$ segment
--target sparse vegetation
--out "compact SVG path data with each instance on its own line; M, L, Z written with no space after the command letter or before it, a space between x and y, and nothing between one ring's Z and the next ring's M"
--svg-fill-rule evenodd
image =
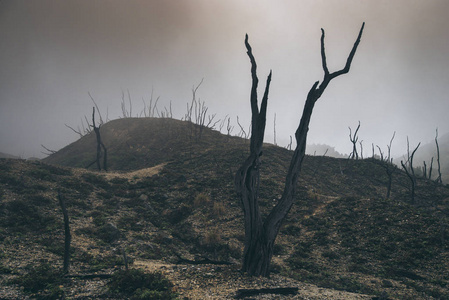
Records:
M194 199L194 207L197 208L203 207L209 204L211 200L210 201L210 197L206 194L204 193L200 193L196 195Z
M98 289L87 290L91 282L86 279L70 278L65 282L37 292L25 292L11 282L28 274L44 262L50 265L50 270L61 272L64 249L64 229L56 192L59 187L66 200L72 229L71 274L112 274L125 267L121 249L126 249L131 270L154 260L164 265L158 269L171 280L181 299L195 289L203 292L224 282L244 284L255 281L239 273L244 238L241 220L241 208L236 198L231 175L237 168L236 163L247 154L247 141L219 135L206 128L200 142L209 145L194 155L174 156L156 172L146 174L143 169L137 173L100 173L19 160L0 160L0 263L1 298L5 291L16 291L18 296L5 299L24 298L29 295L62 295L68 299L83 294L93 298L122 299L129 296L107 292L105 279L95 279ZM387 175L383 167L371 159L357 160L337 159L318 155L305 157L297 191L298 203L293 206L281 229L273 251L276 259L271 269L274 278L281 275L325 287L368 294L379 297L383 291L392 299L448 298L449 274L447 232L448 187L420 178L416 195L419 205L410 204L407 175L398 169L392 179L391 199L385 199ZM281 192L285 174L292 152L284 148L265 145L263 171L260 179L261 213L266 216L273 206L275 196ZM160 147L147 152L145 161L162 160L166 148ZM233 265L202 265L176 264L180 257L196 263L214 261ZM108 223L121 233L119 239L108 240ZM154 123L153 131L163 131L165 125ZM161 144L165 137L161 134L152 142ZM174 129L178 124L177 120L166 120ZM190 280L195 280L199 285L184 285ZM144 120L127 118L119 121L126 122ZM173 142L177 152L186 151ZM135 164L134 170L142 169L142 165ZM126 155L134 156L135 148ZM36 174L44 174L43 180ZM135 139L131 130L129 137Z
M66 282L61 271L54 268L48 263L43 263L35 267L31 267L27 273L16 278L13 282L22 286L25 292L31 296L36 299L60 299L64 296L64 292L60 286Z
M124 270L116 272L108 284L109 290L113 295L118 294L129 299L140 300L163 300L176 299L177 294L173 292L173 284L159 272L147 273L139 269L131 269L129 270Z

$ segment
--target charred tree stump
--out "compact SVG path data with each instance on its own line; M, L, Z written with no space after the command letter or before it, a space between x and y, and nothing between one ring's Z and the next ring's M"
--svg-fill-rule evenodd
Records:
M327 66L324 44L324 30L321 28L321 49L322 65L324 72L324 78L319 86L319 81L314 83L308 94L300 122L295 134L297 145L292 158L285 182L284 192L266 219L262 220L258 202L260 175L259 169L261 162L262 150L266 120L268 96L272 73L268 74L265 90L259 110L257 93L258 79L256 72L257 66L246 34L245 44L251 64L252 85L251 89L250 100L252 115L250 145L250 153L248 157L236 173L235 180L236 190L242 204L244 215L245 232L244 251L242 269L250 275L261 276L269 276L271 259L273 254L273 247L282 223L292 206L295 195L297 182L305 154L307 134L312 113L315 103L321 96L331 80L338 76L348 73L363 32L364 22L347 60L345 67L338 71L330 73Z

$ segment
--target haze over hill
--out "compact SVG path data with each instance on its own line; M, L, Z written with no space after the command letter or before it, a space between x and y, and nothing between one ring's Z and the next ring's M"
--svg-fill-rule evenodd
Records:
M245 32L249 35L259 67L260 81L273 69L273 78L269 101L266 141L273 142L274 115L276 114L277 144L286 146L299 121L299 116L308 91L314 82L322 79L320 51L320 28L325 29L329 68L333 70L343 65L362 22L366 22L366 28L350 74L332 83L317 105L310 129L309 142L313 144L329 144L341 153L351 153L351 145L348 140L348 126L354 127L361 120L360 138L364 141L365 157L371 154L370 144L387 145L393 131L397 133L393 148L395 157L405 153L407 135L413 144L433 139L435 127L439 127L441 136L448 132L449 58L449 20L447 16L449 2L445 0L345 1L286 0L281 3L268 0L230 0L224 1L196 0L163 1L119 0L79 1L75 0L55 1L46 0L34 1L1 0L0 5L0 146L0 151L25 158L32 156L43 157L41 144L53 150L58 150L79 138L63 125L76 127L85 115L90 115L92 104L88 92L93 96L102 111L112 119L121 116L121 95L129 90L133 104L133 116L143 108L142 98L148 103L152 90L155 98L160 95L159 107L169 106L171 100L175 119L182 119L191 96L191 88L205 78L197 96L206 101L212 113L218 113L218 119L229 114L235 127L237 114L245 128L249 125L250 66L244 45Z
M108 150L109 160L109 169L114 170L136 170L142 168L154 166L164 161L174 159L180 149L175 149L175 145L184 149L186 155L191 155L196 152L209 147L211 141L223 142L223 140L242 141L235 136L221 134L217 131L206 130L204 139L199 138L200 126L193 124L186 126L187 122L166 118L150 118L123 118L110 121L101 126L102 139ZM43 159L44 162L60 164L60 165L83 168L89 165L94 168L92 164L96 156L96 140L95 135L91 133ZM420 169L425 161L430 169L430 158L434 157L432 179L437 177L437 167L435 142L431 142L420 147L416 153L413 166ZM439 137L440 160L443 182L447 183L449 178L449 134ZM340 158L348 158L348 154L341 154L329 145L319 144L311 144L306 147L307 155L316 156L326 156ZM394 157L393 162L400 167L400 160L406 160L404 156ZM130 153L134 156L127 161L122 159L123 155ZM364 158L372 157L372 153L365 153ZM375 156L379 155L378 149L375 147ZM386 154L386 147L381 150ZM154 132L155 125L158 129Z
M18 159L19 157L12 155L0 152L0 158L7 158Z

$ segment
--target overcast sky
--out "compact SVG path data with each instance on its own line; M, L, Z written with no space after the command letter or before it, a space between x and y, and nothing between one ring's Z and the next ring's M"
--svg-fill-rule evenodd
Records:
M268 109L267 142L273 142L273 120L276 113L277 144L286 146L297 127L307 93L313 83L323 77L320 53L320 28L326 31L326 49L330 71L342 68L362 24L366 22L365 30L349 74L334 79L315 107L308 138L309 143L327 143L343 153L351 152L348 125L354 129L361 122L359 135L367 155L371 155L371 143L385 148L395 130L396 136L392 151L398 155L406 152L406 135L410 138L411 148L419 142L425 143L433 140L436 126L442 136L449 131L449 0L283 0L279 1L257 0L196 0L98 1L0 0L0 151L24 157L43 157L41 144L56 151L79 138L63 124L77 127L86 114L90 117L92 105L88 92L93 96L105 116L107 110L110 120L121 116L121 94L128 89L133 101L133 114L140 112L143 106L142 99L148 102L152 91L158 96L160 109L172 102L174 117L181 119L191 98L191 88L205 78L196 95L220 118L230 115L235 124L237 114L243 124L249 125L250 64L244 44L244 35L248 34L258 66L261 94L270 68L273 73Z

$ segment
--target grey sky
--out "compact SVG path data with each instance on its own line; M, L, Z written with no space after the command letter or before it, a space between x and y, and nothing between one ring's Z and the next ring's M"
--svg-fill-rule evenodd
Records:
M298 123L307 92L315 81L322 79L320 51L320 27L325 29L328 64L331 71L343 66L363 21L367 24L350 73L334 80L316 105L309 133L309 143L328 143L344 154L351 151L348 126L355 128L360 119L362 125L359 133L367 156L371 151L371 142L385 148L393 132L397 131L393 151L397 155L406 151L406 136L410 136L411 146L432 140L437 126L441 135L448 132L449 90L449 2L444 0L415 1L411 0L378 1L344 0L220 1L216 0L82 1L23 1L2 0L0 4L0 151L25 157L36 156L42 157L40 144L56 150L79 138L63 124L77 127L85 115L90 116L92 105L88 92L94 97L104 116L108 110L110 120L120 117L121 92L129 89L133 102L133 113L142 111L142 97L148 102L153 88L155 96L160 96L159 109L172 101L174 116L180 119L185 113L185 105L191 98L191 88L205 78L197 96L209 106L209 110L221 118L228 114L235 120L237 114L242 123L249 125L250 64L244 46L244 36L247 32L257 61L261 91L270 68L274 72L268 110L267 142L272 142L274 113L276 117L277 144L286 146Z

